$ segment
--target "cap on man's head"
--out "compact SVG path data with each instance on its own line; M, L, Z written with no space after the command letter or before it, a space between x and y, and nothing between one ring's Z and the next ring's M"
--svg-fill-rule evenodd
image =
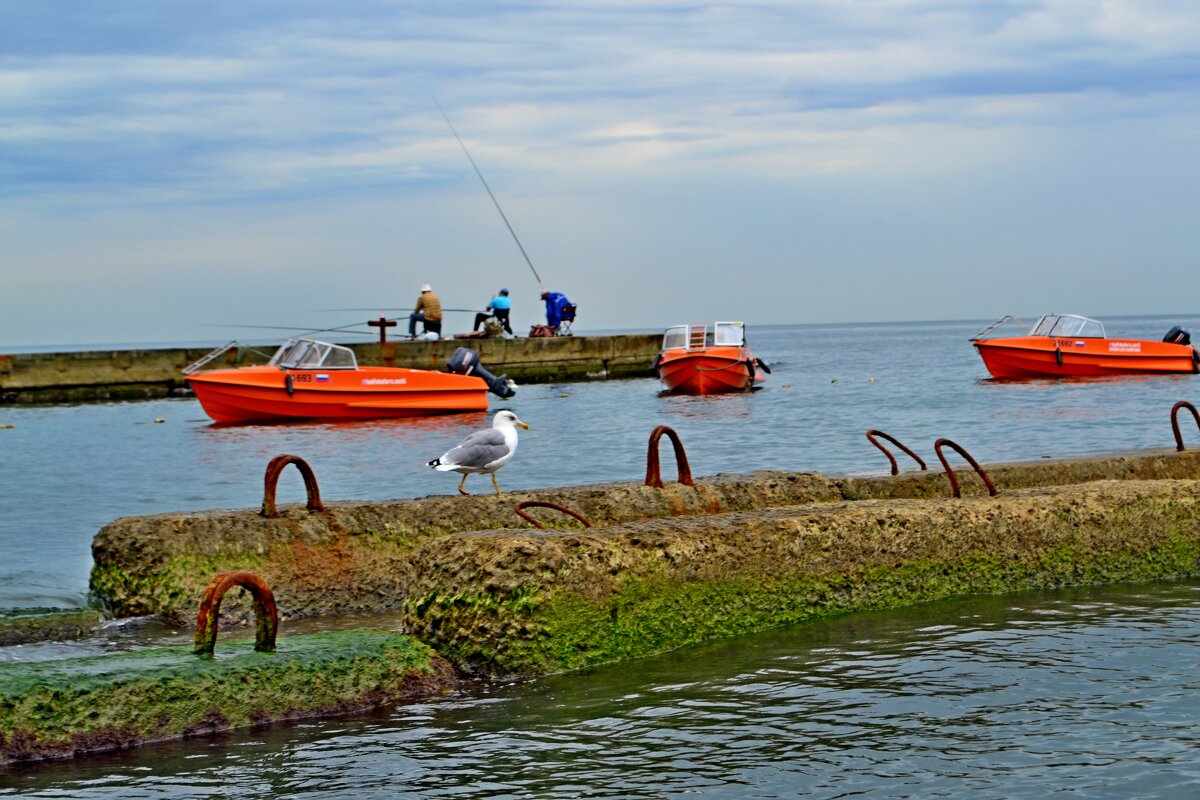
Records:
M426 283L421 286L421 292L427 292L432 291L432 288L430 284Z
M544 299L548 297L549 293L548 291L543 291L541 294L541 298Z
M504 295L508 295L509 291L507 288L503 288L499 290L499 294Z

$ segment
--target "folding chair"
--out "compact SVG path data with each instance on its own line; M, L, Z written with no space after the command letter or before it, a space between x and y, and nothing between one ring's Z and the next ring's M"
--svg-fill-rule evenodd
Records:
M577 306L573 304L568 304L563 306L561 313L561 320L557 330L557 335L572 335L571 327L576 318Z

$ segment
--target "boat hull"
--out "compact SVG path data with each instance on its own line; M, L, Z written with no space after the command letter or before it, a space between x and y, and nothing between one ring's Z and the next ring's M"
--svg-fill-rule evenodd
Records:
M488 410L487 385L481 378L422 370L380 367L361 367L351 370L320 370L280 369L276 367L246 367L195 373L186 378L206 413L217 423L273 422L310 419L344 420L423 416Z
M671 350L662 352L656 365L656 370L667 391L672 393L702 395L742 392L755 388L766 378L749 349L734 347L710 347L703 350Z
M1194 349L1188 345L1142 340L1114 339L1069 339L1034 336L981 340L973 342L990 374L997 378L1060 377L1088 377L1133 374L1166 374L1193 373L1197 371Z

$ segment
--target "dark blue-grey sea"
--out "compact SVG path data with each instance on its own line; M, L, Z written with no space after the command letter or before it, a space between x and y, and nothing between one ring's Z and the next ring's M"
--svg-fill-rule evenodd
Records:
M98 798L269 797L441 798L890 797L1200 797L1200 580L1182 580L960 599L886 613L863 613L526 683L485 686L459 696L355 718L287 726L0 773L0 796ZM932 446L937 437L951 437L982 463L1174 447L1168 413L1178 399L1200 404L1200 376L1127 377L1087 380L991 381L968 339L990 320L749 327L749 343L773 368L765 389L752 394L704 398L662 396L654 379L522 386L507 406L528 422L516 458L497 475L506 490L642 478L648 433L662 423L680 432L695 475L767 469L882 475L889 465L863 434L873 427L897 436L937 468ZM454 493L458 475L431 472L424 463L490 420L487 414L358 423L215 427L193 399L1 409L0 468L0 608L85 605L92 536L117 516L260 505L264 466L277 453L297 454L313 465L325 500L402 498ZM0 662L187 641L189 633L138 620L116 624L104 636L82 642L0 648ZM1200 331L1200 315L1106 318L1109 335L1159 339L1175 324ZM280 483L279 502L303 501L299 474L289 470ZM1200 447L1200 432L1185 414L1183 434L1190 447ZM490 481L474 476L467 489L489 491Z

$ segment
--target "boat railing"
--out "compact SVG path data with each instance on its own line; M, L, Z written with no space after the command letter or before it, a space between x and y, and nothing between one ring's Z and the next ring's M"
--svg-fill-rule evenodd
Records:
M215 349L196 361L182 369L184 375L191 374L200 370L205 366L214 360L230 350L238 347L239 343L235 339Z
M1013 315L1007 315L992 323L971 337L970 341L976 341L984 339L1006 324L1012 323L1020 326L1023 331L1029 331L1028 326Z

